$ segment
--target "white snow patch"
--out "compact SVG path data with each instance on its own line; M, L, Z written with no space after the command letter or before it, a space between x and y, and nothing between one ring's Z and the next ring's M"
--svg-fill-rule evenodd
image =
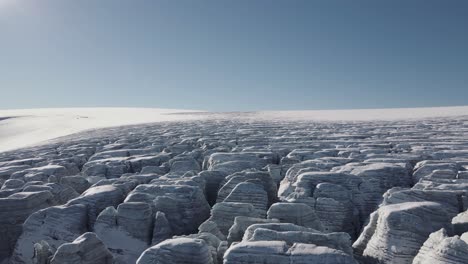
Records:
M58 108L54 109L32 109L10 110L0 110L0 152L34 145L52 139L91 129L129 125L157 122L168 121L187 120L201 117L188 114L179 114L184 113L198 112L191 110L163 109L144 108Z

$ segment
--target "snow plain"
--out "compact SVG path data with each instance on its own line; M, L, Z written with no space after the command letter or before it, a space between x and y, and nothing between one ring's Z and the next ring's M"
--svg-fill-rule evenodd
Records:
M56 138L91 129L169 121L176 121L213 118L239 118L255 120L340 121L396 120L462 116L468 114L468 106L454 107L412 108L378 109L334 110L281 111L267 111L230 113L208 112L192 110L150 108L61 108L37 109L0 110L0 152L38 144L45 141Z
M33 145L48 140L91 129L147 123L194 119L189 115L173 115L176 113L185 113L196 112L192 110L162 109L140 108L53 108L49 109L32 109L10 110L0 110L0 152Z

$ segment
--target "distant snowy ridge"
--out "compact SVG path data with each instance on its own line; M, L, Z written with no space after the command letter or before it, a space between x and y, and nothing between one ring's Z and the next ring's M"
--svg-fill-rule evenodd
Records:
M457 106L455 107L440 107L418 108L399 108L377 109L363 109L341 110L317 110L295 111L261 111L256 113L256 118L275 119L305 120L326 121L366 121L381 120L385 121L411 119L420 119L442 117L447 117L464 116L468 115L468 106Z

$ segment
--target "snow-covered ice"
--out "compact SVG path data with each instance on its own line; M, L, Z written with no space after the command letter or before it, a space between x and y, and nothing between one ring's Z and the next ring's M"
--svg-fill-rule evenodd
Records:
M40 142L90 129L157 122L179 120L186 120L192 118L190 115L174 115L177 113L188 113L196 111L190 110L139 108L52 108L50 109L32 109L10 110L0 110L0 152L36 144Z
M201 263L205 264L294 263L426 263L468 263L468 107L445 108L319 111L237 112L228 113L151 109L60 109L3 111L0 116L0 125L2 149L17 149L0 153L0 264L62 263L69 260L79 264L104 263Z
M408 108L380 109L334 110L281 111L267 111L230 113L208 112L192 110L149 108L61 108L39 109L0 110L0 152L19 148L34 145L44 141L91 129L139 124L156 122L190 120L212 117L222 118L227 116L231 118L236 117L258 120L337 121L394 120L443 117L450 117L468 115L468 105L459 107Z

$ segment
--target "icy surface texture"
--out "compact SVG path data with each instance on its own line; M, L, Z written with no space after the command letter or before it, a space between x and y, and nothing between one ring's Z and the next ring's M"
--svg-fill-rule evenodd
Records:
M306 119L268 118L258 119L261 114L245 113L241 114L209 114L195 121L177 121L93 130L57 139L46 144L0 154L0 264L101 263L178 263L222 264L275 263L468 263L468 117L460 117L383 121L349 121L315 122Z

